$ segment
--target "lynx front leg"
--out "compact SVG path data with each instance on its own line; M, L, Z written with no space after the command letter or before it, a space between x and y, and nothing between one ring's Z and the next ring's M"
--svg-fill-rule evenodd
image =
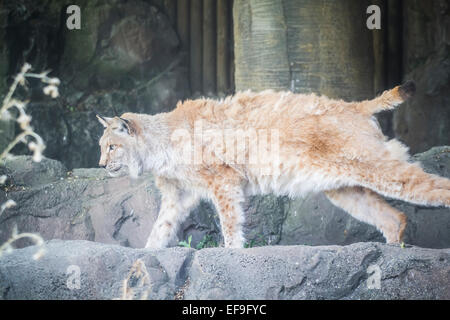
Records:
M244 214L240 203L244 200L242 188L239 183L230 179L224 179L215 177L214 181L209 181L209 186L212 200L219 215L225 247L234 248L244 248L244 239L242 227L244 220Z
M333 204L341 208L360 221L370 224L374 226L383 233L387 243L397 243L401 242L406 225L406 215L387 204L385 200L381 198L378 194L368 189L360 187L347 187L324 192Z
M176 183L162 178L156 178L156 184L161 193L161 205L159 214L147 241L146 248L163 248L167 246L176 233L180 224L186 219L189 214L191 209L198 203L199 198L190 192L178 188Z
M240 200L238 200L232 196L230 196L225 193L215 195L213 201L219 216L224 240L225 247L234 248L244 248L244 238L243 234L242 225L244 221L244 214L240 204Z

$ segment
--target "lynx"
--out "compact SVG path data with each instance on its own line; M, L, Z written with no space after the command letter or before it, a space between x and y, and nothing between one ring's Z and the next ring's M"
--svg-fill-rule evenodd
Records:
M219 215L225 247L240 248L244 245L243 230L244 215L240 204L245 196L270 193L298 197L311 192L324 192L332 203L359 220L374 226L382 233L388 243L401 243L406 224L406 215L388 205L382 196L398 199L421 205L450 207L450 180L424 172L418 163L410 163L407 148L395 139L387 140L373 115L383 110L393 109L415 93L415 82L410 81L384 92L375 99L359 102L346 102L312 94L307 95L268 90L257 93L249 91L239 93L219 101L206 98L179 102L173 111L154 115L128 113L112 118L97 116L105 130L100 140L101 154L99 165L106 168L112 176L123 173L136 177L145 172L152 172L161 194L161 205L159 214L145 247L160 248L168 246L179 225L202 198L211 200ZM227 139L229 134L235 139Z

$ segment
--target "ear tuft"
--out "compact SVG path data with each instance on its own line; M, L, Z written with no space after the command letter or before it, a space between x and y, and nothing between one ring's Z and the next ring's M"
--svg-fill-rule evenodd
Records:
M105 128L109 126L111 124L112 118L104 117L101 116L97 114L96 116L99 121Z
M105 128L107 127L107 123L105 119L101 116L97 114L96 116L99 121Z

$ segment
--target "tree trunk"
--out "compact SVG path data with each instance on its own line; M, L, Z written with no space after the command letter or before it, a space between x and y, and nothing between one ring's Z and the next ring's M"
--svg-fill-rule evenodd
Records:
M278 90L289 89L295 92L317 92L334 98L363 99L373 97L373 77L374 67L372 31L367 29L366 25L368 1L354 0L337 1L331 0L271 0L257 1L236 0L233 10L234 19L236 67L235 80L237 90L251 89L256 90L271 88Z
M234 19L235 51L235 62L236 66L235 75L235 80L236 90L244 90L248 89L261 90L271 88L280 90L289 88L289 64L287 54L287 30L285 22L282 1L278 0L235 0L233 9Z
M174 28L176 26L177 16L176 8L177 2L176 0L164 0L164 5L168 16L171 24Z
M402 0L387 0L387 41L386 45L387 49L387 53L386 57L387 63L387 73L386 77L387 87L390 88L399 84L402 80L402 28L403 30L402 21Z
M229 51L229 24L232 22L229 20L230 12L228 2L230 0L217 0L217 90L218 94L223 96L228 92L230 84L229 79L230 58Z
M189 43L190 39L189 36L190 24L189 26L190 21L189 16L190 18L190 4L189 0L177 0L177 32L180 38L183 48L189 50Z
M202 78L203 74L202 69L202 57L203 49L202 31L203 27L202 22L203 15L202 14L203 0L190 0L191 7L190 5L190 75L191 93L194 95L199 95L202 91L203 88L202 83Z
M373 0L372 4L380 6L381 11L381 16L382 20L381 25L381 29L376 29L372 30L373 40L374 69L374 93L379 94L386 89L386 49L387 27L386 23L387 21L387 13L386 4L385 0Z
M203 0L203 93L209 96L213 95L216 91L216 12L216 0Z

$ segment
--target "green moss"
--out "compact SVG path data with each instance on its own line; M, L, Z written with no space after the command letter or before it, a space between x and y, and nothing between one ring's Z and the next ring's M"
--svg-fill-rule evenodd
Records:
M218 247L218 244L216 240L210 235L205 235L201 241L197 244L196 248L199 249L207 248Z

